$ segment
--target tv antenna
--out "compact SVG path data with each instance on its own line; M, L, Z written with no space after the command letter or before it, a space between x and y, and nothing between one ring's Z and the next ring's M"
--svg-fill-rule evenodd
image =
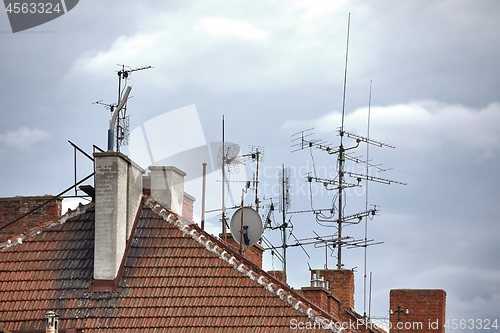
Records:
M376 207L372 210L367 209L363 212L347 216L344 211L345 202L344 193L345 189L352 187L361 187L361 180L378 182L386 184L399 184L406 185L405 183L373 176L367 174L362 174L351 172L345 170L345 164L346 160L352 161L356 163L365 163L364 160L352 156L347 153L359 147L360 143L382 147L396 148L394 146L349 132L345 131L345 109L349 44L350 18L349 14L347 30L346 55L345 62L343 92L341 118L341 125L338 131L340 138L340 144L336 147L324 141L311 138L314 134L312 129L308 129L292 135L292 143L293 151L303 150L308 148L311 150L314 148L337 156L337 171L335 179L325 179L309 175L306 179L310 182L314 181L323 184L327 190L337 191L335 202L330 209L320 210L311 210L316 216L316 220L321 223L336 222L336 226L337 230L336 237L333 241L337 252L337 269L342 269L344 265L342 261L342 250L344 246L353 247L365 247L369 245L366 236L364 240L358 240L343 236L343 227L345 223L358 224L365 217L369 217L375 215L377 211ZM355 140L351 145L346 147L344 143L344 139L350 139ZM347 182L347 177L354 178L354 182ZM325 211L329 212L329 216L324 214ZM324 243L323 238L317 241ZM377 170L384 170L376 166ZM368 157L365 162L369 163Z
M350 133L347 135L345 131L339 130L340 136L340 144L338 148L325 144L322 140L311 139L312 129L293 134L292 142L294 147L299 147L298 150L315 148L326 152L330 155L337 155L337 174L335 179L328 179L307 175L307 181L321 183L327 190L336 191L336 204L329 208L321 209L315 209L293 212L289 214L300 213L312 213L316 216L316 220L321 223L337 222L337 235L335 247L337 252L337 269L343 268L342 257L342 248L345 246L356 247L360 247L359 240L355 240L343 237L342 230L344 224L358 224L365 218L374 216L378 211L376 207L354 214L346 215L344 211L344 192L347 188L358 187L362 187L362 180L376 182L386 184L399 184L406 185L406 183L370 175L345 171L345 152L351 150L358 148L361 142L371 145L382 147L386 146L391 148L395 147L377 141ZM342 139L344 135L350 138L355 139L355 143L349 147L345 147ZM355 182L347 180L347 177L353 178ZM360 158L357 163L364 163ZM366 246L371 245L375 245L367 242Z
M259 175L259 162L263 162L264 160L264 152L265 150L263 146L256 146L253 145L249 146L250 153L243 155L243 157L250 157L256 164L256 171L253 177L252 183L255 190L255 203L256 211L259 212L260 201L258 197Z
M247 191L252 183L255 190L255 208L258 214L260 202L258 198L258 190L259 178L258 174L259 166L259 162L262 162L264 158L264 147L260 146L249 146L250 153L240 155L240 147L238 144L225 142L225 120L223 115L222 120L222 145L218 152L217 159L218 166L221 170L222 178L222 232L225 238L227 232L226 205L226 196L225 192L227 186L228 193L230 193L229 181L227 175L236 174L240 173L240 166L245 164L244 157L250 157L256 164L256 172L252 180L236 181L246 183Z
M276 247L263 236L263 241L267 247L266 250L271 250L272 254L277 255L278 259L282 262L283 278L286 283L287 279L287 250L288 246L287 241L286 230L289 229L292 236L291 230L293 230L293 225L291 222L291 217L287 222L287 211L290 207L291 200L290 199L290 169L282 165L280 180L280 187L278 211L282 213L282 219L281 223L274 226L272 225L271 216L275 209L275 207L272 198L266 218L265 225L267 229L274 230L281 230L281 246ZM281 254L277 251L278 247L282 249Z
M121 65L117 66L121 66L121 70L117 71L118 77L118 98L116 104L103 103L102 100L92 103L105 106L105 108L111 112L112 116L110 123L110 131L113 130L113 138L110 138L111 132L108 133L108 151L116 149L119 153L121 146L129 145L129 137L130 133L129 129L130 125L129 120L129 115L127 115L127 106L128 94L130 90L125 88L126 84L128 81L129 76L132 72L144 70L152 68L152 66L146 66L135 68L130 68L129 66ZM125 81L123 90L122 88L122 81Z
M243 158L239 155L240 151L240 148L238 144L233 143L225 144L220 148L218 153L217 158L218 165L220 169L225 171L225 173L230 174L238 174L240 171L239 166L244 164Z
M124 107L119 113L116 126L117 127L116 134L116 151L120 151L120 146L128 145L129 141L129 117L127 114L127 108L126 103ZM121 70L117 71L118 79L118 96L117 105L119 105L121 101L124 96L124 92L122 89L122 81L125 81L125 86L128 81L129 75L133 72L144 70L152 68L152 66L144 66L135 68L131 68L128 66L118 64L118 66L121 66Z
M264 147L260 146L249 146L250 153L239 155L240 151L239 145L233 143L226 145L224 142L224 151L220 148L217 159L219 168L225 167L224 175L228 174L239 173L239 166L245 164L244 157L250 157L252 161L256 163L256 171L253 175L252 180L226 180L222 182L227 184L228 191L230 191L229 182L242 182L247 184L247 191L251 186L255 191L255 198L254 202L256 211L259 212L260 200L258 197L259 173L259 162L263 162L264 152Z

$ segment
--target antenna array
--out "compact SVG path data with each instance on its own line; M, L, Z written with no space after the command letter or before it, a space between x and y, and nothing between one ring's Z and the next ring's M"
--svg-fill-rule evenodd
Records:
M229 183L234 181L227 180L227 175L240 173L239 166L245 164L245 157L249 157L252 161L256 163L256 171L252 180L241 180L235 181L245 183L244 193L242 193L242 197L241 206L230 207L229 209L240 208L245 207L244 202L244 196L251 187L255 190L255 211L258 213L261 202L258 197L259 175L258 176L259 166L259 162L264 161L264 147L260 146L249 146L250 153L244 154L240 154L240 146L237 144L225 142L225 121L223 115L222 122L222 143L217 156L217 163L222 175L222 203L221 207L222 213L221 221L224 240L226 236L228 225L226 214L227 209L226 204L226 197L225 193L227 185L228 194L230 190ZM217 211L217 210L205 211L201 214ZM243 247L241 247L241 251L243 252Z
M342 255L342 247L366 247L370 245L379 244L367 239L366 232L364 240L359 240L343 236L343 224L359 224L363 218L373 217L377 212L376 207L369 210L367 206L364 212L348 215L344 213L345 201L344 192L347 188L362 187L362 180L377 182L385 184L406 184L401 182L369 175L368 170L371 166L378 171L387 171L378 165L372 164L368 158L368 146L395 148L394 146L370 138L369 129L367 137L345 131L345 110L347 79L347 70L349 49L350 15L349 13L347 31L346 52L342 103L341 122L338 132L340 139L340 144L334 145L314 137L313 127L292 135L292 152L308 149L317 149L337 156L336 175L335 179L318 178L315 173L306 177L309 183L315 182L323 184L326 190L337 192L331 207L327 209L293 212L289 213L314 213L317 223L336 223L337 233L327 240L317 234L314 240L303 239L295 241L301 245L313 243L325 245L325 250L337 250L337 269L343 268ZM345 166L346 161L365 164L367 170L366 174L362 174L346 171ZM350 151L354 151L362 143L367 144L367 156L366 160L353 156ZM351 143L348 147L344 143L344 139L352 139ZM370 84L370 104L371 102L371 82ZM352 177L352 181L347 180Z
M115 134L116 147L116 151L120 151L120 147L129 144L130 124L129 119L129 115L127 115L127 105L128 95L125 88L122 89L122 81L125 81L124 87L125 87L130 74L133 72L144 70L152 68L152 66L145 66L134 68L130 68L129 66L121 65L117 66L121 66L121 70L117 71L118 79L118 99L116 104L103 103L102 100L92 103L105 106L105 108L111 112L113 122L115 109L118 113L115 124L110 124L110 127L116 128ZM123 98L127 99L120 110L116 108L121 104ZM108 147L108 149L114 149L114 147Z
M336 269L342 269L344 265L342 258L342 249L347 248L365 248L365 280L366 278L366 247L383 243L368 238L366 221L373 218L379 212L376 205L368 209L368 182L375 182L389 185L394 184L406 185L406 183L371 175L369 169L379 172L389 171L374 163L369 159L368 146L394 148L392 145L370 138L369 124L370 110L368 116L368 133L366 137L345 130L345 110L347 70L349 43L350 15L347 30L347 38L341 125L337 131L340 138L339 143L335 144L315 138L313 127L292 135L292 153L307 149L311 150L316 149L336 156L336 174L334 179L317 177L315 169L313 174L308 174L306 180L309 184L315 183L322 184L326 190L336 192L331 206L326 208L295 211L290 211L290 171L283 164L280 177L280 187L278 212L282 213L279 223L274 222L275 203L270 199L270 205L264 205L266 212L262 214L265 230L279 230L281 234L281 245L275 246L263 234L260 243L283 263L284 280L287 281L287 249L291 247L300 247L310 259L305 247L309 245L325 249L325 268L328 268L328 252L332 257L336 250ZM223 235L226 227L224 190L226 183L225 174L235 172L231 167L243 164L243 157L251 157L257 166L253 181L245 181L247 190L253 183L255 190L255 205L257 212L261 202L258 197L258 174L259 162L263 161L263 147L250 146L250 154L239 155L239 146L224 145L224 117L222 135L222 148L218 155L219 166L222 172L223 192L222 215ZM292 217L302 213L313 214L317 223L323 226L336 228L336 232L328 235L321 235L313 231L316 237L299 238L294 235ZM352 214L345 214L345 191L350 188L362 187L363 180L366 184L366 206L364 211ZM361 223L365 218L365 238L355 238L343 234L343 226L348 225L356 225ZM363 164L366 168L366 174L357 173L346 170L346 163ZM366 158L353 154L361 144L366 144ZM370 83L370 106L371 104L371 81ZM288 238L293 238L292 242L288 243ZM244 207L243 194L241 207Z
M364 244L360 243L361 240L352 239L351 237L343 237L342 231L344 224L359 224L364 217L370 217L376 215L377 211L376 207L370 210L350 215L344 214L344 192L346 188L359 187L363 186L361 180L376 182L386 184L397 184L406 185L406 183L365 174L356 173L345 170L345 163L346 159L355 163L372 164L360 158L354 158L346 154L347 151L353 150L359 147L360 143L381 147L395 148L394 146L349 132L344 131L342 128L338 130L340 137L340 145L336 147L321 140L313 138L314 134L312 129L308 129L292 135L292 152L307 149L318 149L332 155L337 155L337 173L335 179L330 179L315 177L308 175L306 181L321 183L328 190L337 191L336 203L327 209L319 209L307 211L290 212L290 214L299 213L314 213L318 222L337 222L337 236L328 241L334 244L333 248L337 250L337 269L341 269L344 265L342 261L342 249L344 246L351 247L356 247L373 245L378 243L368 242ZM354 140L351 146L345 147L343 141L344 137ZM325 218L323 212L329 212L331 217ZM385 170L376 165L378 171ZM348 181L348 178L353 178L354 181ZM325 243L322 239L317 241Z

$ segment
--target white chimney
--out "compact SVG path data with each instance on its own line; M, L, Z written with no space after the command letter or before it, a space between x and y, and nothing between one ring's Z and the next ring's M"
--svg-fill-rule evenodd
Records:
M58 333L58 316L55 312L51 311L48 311L46 314L47 321L46 326L46 333Z
M125 250L127 240L129 236L142 198L142 179L143 169L121 153L117 152L94 153L95 161L95 238L94 261L94 280L113 281L117 276Z
M184 189L184 178L187 174L183 171L173 166L149 166L151 182L151 198L156 201L161 205L179 215L182 216Z

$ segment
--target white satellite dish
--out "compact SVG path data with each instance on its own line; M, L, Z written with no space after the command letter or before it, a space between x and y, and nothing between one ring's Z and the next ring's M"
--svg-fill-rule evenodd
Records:
M236 210L234 214L232 215L230 223L230 230L234 240L240 245L240 236L242 240L244 246L251 246L255 244L259 241L261 237L263 232L263 228L262 221L260 215L252 208L248 207L244 207Z

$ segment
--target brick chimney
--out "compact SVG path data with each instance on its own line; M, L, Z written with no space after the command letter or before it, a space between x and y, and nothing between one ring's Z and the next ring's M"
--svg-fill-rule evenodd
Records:
M397 289L390 291L390 314L391 332L410 333L425 332L445 333L444 327L446 314L446 291L437 289Z
M150 174L150 194L152 199L157 201L161 205L166 208L181 216L183 215L184 191L184 178L187 174L176 167L170 166L149 166Z
M264 249L261 245L257 243L249 247L245 247L244 257L249 260L260 268L262 268L263 256ZM226 233L226 243L237 251L239 252L240 246L234 239L231 233ZM219 233L219 237L224 241L224 235Z
M194 197L189 194L185 192L184 191L183 196L182 216L190 221L193 221L194 206L194 202L196 201L195 197Z
M334 295L331 289L331 282L324 277L321 272L331 272L328 270L311 270L311 283L309 287L302 287L300 291L304 297L314 304L330 314L336 318L340 318L341 301Z
M193 221L194 209L194 205L196 198L184 191L182 198L182 216L189 221ZM151 175L141 177L144 186L143 193L153 198L151 194ZM166 209L167 200L160 197L159 199L154 199L159 202L163 207L164 204ZM160 168L156 170L162 170L167 167L155 167L154 165L153 169ZM159 191L155 191L155 198L162 194L157 192ZM160 201L164 203L162 205ZM177 169L178 170L182 172L181 170ZM166 196L166 190L165 193ZM169 167L172 168L174 167Z
M54 199L50 194L44 196L22 197L22 196L7 198L0 198L0 242L14 236L20 235L30 229L43 226L57 221L61 216L62 202L61 198ZM52 199L53 200L18 221L12 223L13 221L37 207L47 202Z
M100 281L113 281L117 276L125 250L126 244L131 232L142 198L142 176L144 170L124 155L118 152L104 152L102 153L94 153L95 161L95 191L96 195L95 204L95 240L94 263L94 279L98 286Z
M284 272L283 270L270 270L272 271L267 271L267 273L275 278L280 281L284 283L286 283L285 279Z
M340 311L342 312L346 309L354 309L354 294L355 290L354 279L354 274L352 270L344 269L336 269L334 270L325 269L321 270L317 270L317 272L323 279L329 283L329 288L331 291L333 296L337 298L340 302Z

